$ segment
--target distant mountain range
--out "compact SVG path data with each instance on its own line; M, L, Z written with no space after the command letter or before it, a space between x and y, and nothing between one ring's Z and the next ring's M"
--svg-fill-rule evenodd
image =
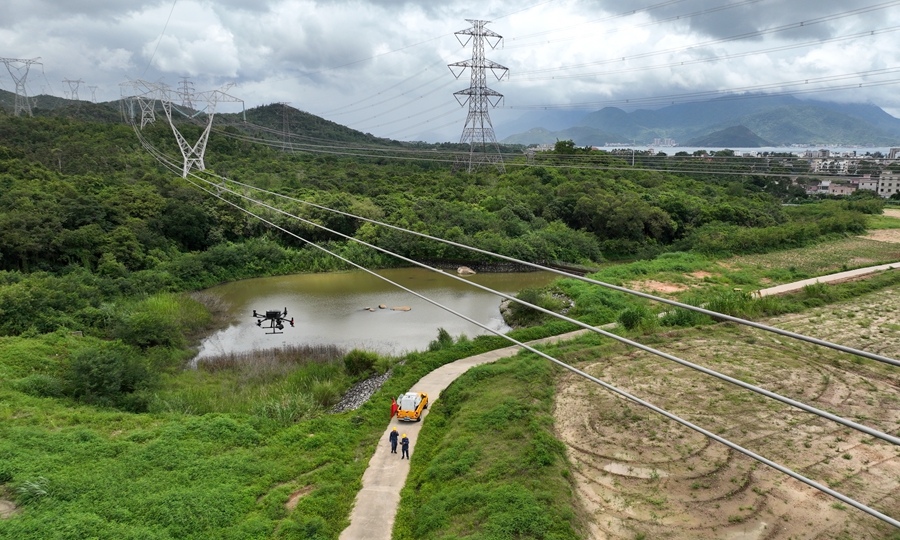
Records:
M673 105L655 110L637 110L629 112L611 106L597 111L543 111L527 114L514 121L497 126L497 132L504 136L501 142L511 144L553 144L557 140L572 140L579 146L589 145L602 146L608 143L630 143L652 145L655 139L669 138L684 146L737 147L776 146L795 144L828 145L900 146L900 121L874 104L846 104L798 99L792 96L757 96L743 99L723 98L705 102Z

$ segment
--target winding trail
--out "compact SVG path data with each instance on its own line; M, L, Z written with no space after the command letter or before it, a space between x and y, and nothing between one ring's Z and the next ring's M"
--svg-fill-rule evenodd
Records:
M390 454L388 436L393 427L397 427L401 434L406 434L410 440L411 455L415 454L416 441L422 424L401 422L393 418L386 428L381 441L371 459L362 479L362 489L358 492L350 518L350 524L340 535L340 540L390 540L393 527L400 500L400 491L404 487L410 468L410 460L400 460L399 454ZM492 362L516 354L519 350L519 346L511 346L454 361L435 370L420 379L410 390L425 392L429 395L430 403L435 403L443 389L472 367ZM828 275L760 290L757 294L764 296L795 291L808 284L819 282L840 282L887 269L900 268L900 263L892 263ZM588 330L576 331L528 342L528 346L568 340L583 334ZM427 408L422 415L423 421L428 413Z
M414 455L421 422L415 423L400 422L394 418L387 427L362 479L362 488L358 493L350 518L350 524L340 535L340 540L390 540L393 526L400 500L400 492L406 482L410 467L410 461L399 459L400 454L390 454L388 436L393 427L410 438L410 454ZM430 404L437 400L442 390L471 367L493 362L502 358L515 355L519 350L519 346L511 346L454 361L431 372L418 381L410 390L425 392L429 395ZM529 346L567 340L583 334L588 330L579 330L568 333L528 342ZM423 412L422 418L427 417L428 409Z

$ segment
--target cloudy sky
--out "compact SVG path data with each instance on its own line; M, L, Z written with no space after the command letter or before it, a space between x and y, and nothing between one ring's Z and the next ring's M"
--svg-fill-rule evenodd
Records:
M38 66L28 75L28 93L64 95L63 79L83 79L80 99L91 99L87 85L95 86L98 102L119 97L119 82L140 78L176 85L188 76L197 90L208 90L232 81L238 84L229 92L245 101L247 108L279 101L376 135L402 139L457 139L466 115L452 94L469 86L468 71L457 81L445 64L470 58L472 46L462 47L453 33L470 27L465 19L482 19L505 40L486 57L509 68L509 78L498 82L489 74L489 85L506 96L492 117L498 126L538 107L598 109L607 106L656 108L666 103L715 97L715 92L793 92L852 86L856 88L797 95L821 100L871 102L900 117L900 48L900 1L868 0L532 0L458 0L453 2L385 0L312 1L306 0L5 0L0 3L0 57L42 58L43 72ZM2 71L0 88L14 91L12 79Z

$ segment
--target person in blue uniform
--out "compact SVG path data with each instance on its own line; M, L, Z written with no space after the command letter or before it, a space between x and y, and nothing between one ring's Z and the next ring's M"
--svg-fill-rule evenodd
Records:
M401 459L405 458L409 460L409 446L410 442L406 434L403 434L402 438L400 442L402 451L401 454Z
M391 432L389 436L389 440L391 445L391 453L397 453L397 447L399 435L396 426Z

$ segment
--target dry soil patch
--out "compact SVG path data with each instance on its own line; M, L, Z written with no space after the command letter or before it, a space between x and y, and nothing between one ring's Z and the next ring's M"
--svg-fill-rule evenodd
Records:
M888 217L899 218L900 218L900 209L884 209L883 214L884 215Z
M878 230L871 231L866 235L860 237L881 242L896 243L900 243L900 229L880 229Z
M0 519L5 519L9 518L17 512L17 506L13 502L5 499L0 499Z
M652 280L648 280L646 281L634 282L630 284L632 289L641 290L647 292L652 292L671 293L680 292L688 289L688 287L684 285L663 282Z
M615 396L575 375L562 375L554 409L560 438L566 443L574 466L579 499L592 515L592 539L670 538L689 539L884 538L894 531L877 520L677 424ZM895 447L643 352L616 345L603 345L589 352L580 347L571 360L590 373L896 518L900 515L900 455ZM900 425L900 374L896 368L744 327L721 325L699 329L679 330L647 338L658 349L893 434ZM900 357L899 290L886 290L857 300L767 321L777 326L893 357Z

